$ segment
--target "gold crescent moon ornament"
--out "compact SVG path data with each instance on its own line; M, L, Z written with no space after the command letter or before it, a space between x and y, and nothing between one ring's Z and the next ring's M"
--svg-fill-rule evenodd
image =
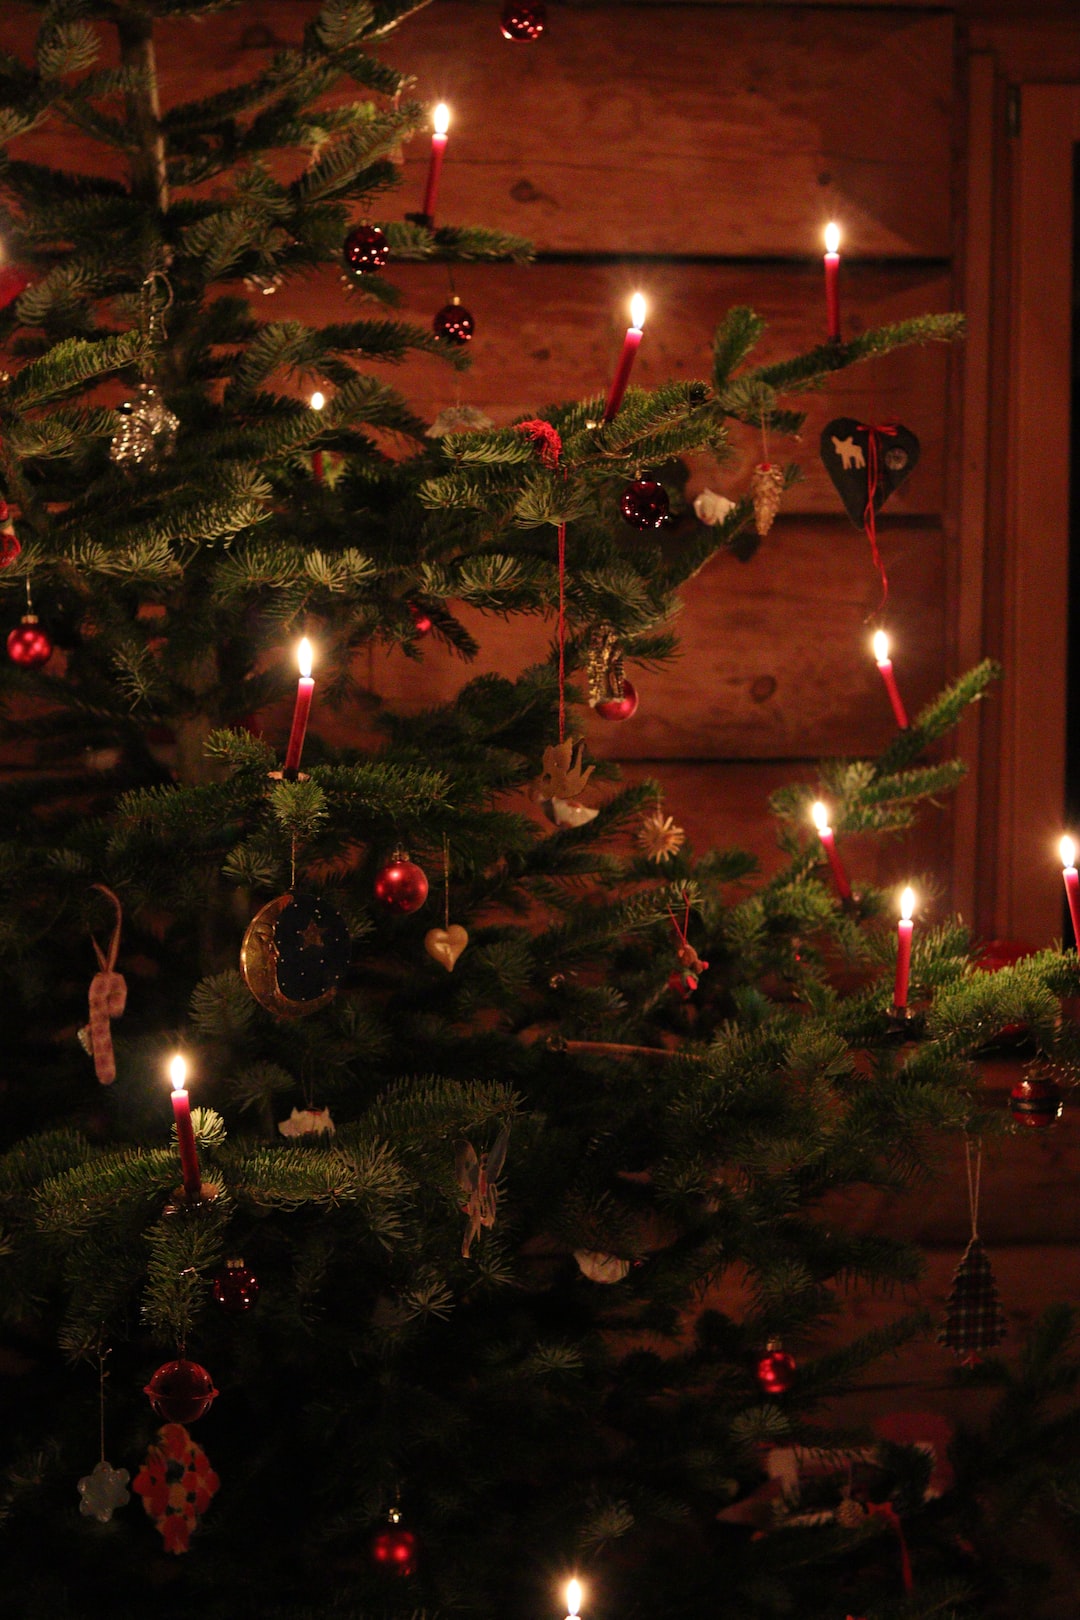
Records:
M343 917L327 899L313 895L286 893L264 905L248 925L241 947L239 968L250 993L265 1009L282 1018L299 1018L319 1010L331 1002L348 968L351 944Z

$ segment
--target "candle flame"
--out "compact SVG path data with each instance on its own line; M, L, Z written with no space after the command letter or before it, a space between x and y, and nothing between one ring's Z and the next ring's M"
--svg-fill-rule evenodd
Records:
M573 1620L579 1615L582 1596L582 1585L576 1578L568 1582L566 1590L566 1602L568 1616Z
M447 104L441 102L435 106L433 114L433 125L435 133L441 135L446 135L449 127L450 119L450 110Z
M317 390L311 394L308 404L310 408L316 411L321 411L325 405L325 396L321 391Z
M823 802L817 801L811 806L811 816L819 833L826 831L828 827L829 821L827 808Z
M187 1072L187 1066L186 1061L182 1055L177 1052L170 1061L168 1073L174 1090L178 1092L184 1090Z
M914 889L909 886L902 891L900 899L900 909L902 918L909 921L913 918L916 900Z
M1076 866L1076 844L1070 836L1066 835L1061 838L1059 848L1060 855L1064 869Z
M296 656L299 673L302 678L310 678L313 664L313 654L311 644L306 636L298 644Z
M632 326L639 330L643 328L647 309L647 304L644 295L640 293L636 293L632 296L630 305Z
M878 630L873 636L872 643L875 659L879 664L887 662L889 658L890 645L888 635L882 630Z
M826 224L824 236L826 251L831 254L837 253L839 248L841 235L839 226L834 222Z

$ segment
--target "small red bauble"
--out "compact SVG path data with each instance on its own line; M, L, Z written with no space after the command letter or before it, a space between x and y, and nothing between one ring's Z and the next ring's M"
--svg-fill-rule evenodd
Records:
M622 696L618 698L603 699L593 705L595 713L606 720L615 721L625 720L633 716L638 706L639 699L635 686L625 677L622 684Z
M380 268L385 264L389 255L389 246L385 234L378 226L360 225L348 234L344 243L344 258L347 269L358 276Z
M154 1410L168 1422L186 1425L202 1417L209 1408L218 1393L208 1372L200 1364L181 1358L164 1364L154 1373L144 1391L149 1397Z
M7 639L7 652L12 662L27 668L39 667L48 661L53 651L53 644L46 631L41 627L36 615L28 613L22 617L19 625L11 630Z
M392 911L407 914L417 911L425 902L429 891L428 879L421 867L411 861L405 852L397 851L392 857L390 862L378 871L374 885L375 898Z
M437 312L433 319L433 329L436 336L458 346L463 346L469 343L474 335L475 323L472 314L455 298Z
M418 605L410 601L406 604L412 617L417 634L422 635L428 635L433 627L433 621Z
M371 1557L374 1565L387 1573L402 1577L409 1577L415 1572L417 1559L417 1538L412 1532L402 1528L395 1518L390 1525L375 1532L371 1542Z
M213 1282L213 1295L216 1302L228 1314L242 1314L252 1309L256 1302L260 1291L259 1279L252 1269L246 1266L242 1258L226 1260L225 1267L217 1273Z
M620 509L624 520L634 528L642 531L662 525L669 515L669 500L664 486L656 480L639 478L627 485L621 498Z
M501 32L507 40L533 42L543 34L547 20L547 9L544 0L506 0L502 10L500 21Z
M757 1362L755 1373L760 1388L765 1394L775 1396L784 1394L792 1387L796 1372L795 1358L789 1353L775 1346L770 1346Z
M1060 1118L1063 1108L1063 1101L1058 1087L1048 1079L1024 1079L1011 1089L1009 1100L1010 1111L1017 1122L1030 1127L1047 1127L1052 1125Z

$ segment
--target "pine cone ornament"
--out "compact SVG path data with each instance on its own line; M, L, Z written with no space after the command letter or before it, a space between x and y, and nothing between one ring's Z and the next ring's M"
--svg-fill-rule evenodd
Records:
M988 1257L980 1239L973 1235L957 1268L947 1303L945 1320L938 1336L939 1342L951 1348L966 1365L975 1365L982 1353L992 1349L1006 1336L1006 1322Z
M762 539L769 533L780 507L784 484L783 470L778 464L766 462L755 466L751 481L751 491L754 509L756 531Z

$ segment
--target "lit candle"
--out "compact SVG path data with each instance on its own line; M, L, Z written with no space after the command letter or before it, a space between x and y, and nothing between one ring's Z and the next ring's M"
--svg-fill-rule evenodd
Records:
M320 448L313 451L312 462L313 473L316 481L322 482L324 475L324 465L323 452ZM310 397L308 402L311 409L315 411L321 411L325 404L325 395L317 389Z
M897 687L892 663L889 654L889 640L885 631L879 630L873 635L873 649L877 666L885 685L897 724L902 729L907 729L909 725L908 717Z
M835 847L835 835L828 823L828 813L825 805L819 801L813 804L811 813L819 838L827 856L836 888L842 900L850 900L852 895L850 884Z
M636 292L631 301L631 324L625 335L623 347L604 411L603 421L610 421L618 411L628 383L635 356L642 340L646 306L646 302L642 294Z
M314 682L311 676L312 660L312 651L310 643L306 637L300 641L297 651L297 660L299 675L293 719L285 759L284 772L287 776L298 772L313 696Z
M825 243L826 251L824 257L828 339L839 342L841 335L839 300L839 273L840 257L839 253L840 233L839 227L834 223L829 223L825 230Z
M432 144L422 213L428 225L433 225L435 207L443 159L448 140L448 130L450 119L449 107L444 103L440 103L434 108Z
M901 916L898 922L898 945L894 995L894 1006L897 1012L906 1012L907 1004L912 944L913 924L912 918L915 906L915 894L910 886L903 889L900 902Z
M1059 848L1063 866L1063 876L1073 930L1075 947L1080 951L1080 879L1076 864L1076 846L1074 840L1067 835L1061 839Z
M576 1578L568 1582L566 1592L567 1620L580 1620L580 1608L582 1596L582 1585Z
M187 1065L182 1055L176 1054L169 1064L169 1074L173 1087L172 1100L185 1196L190 1200L199 1200L202 1186L190 1113L190 1102L185 1087Z

